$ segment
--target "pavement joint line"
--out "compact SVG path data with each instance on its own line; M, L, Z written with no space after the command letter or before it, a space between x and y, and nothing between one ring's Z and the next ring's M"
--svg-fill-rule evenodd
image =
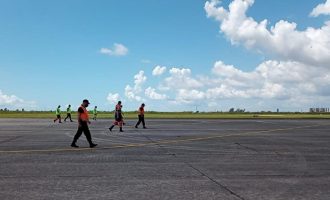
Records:
M141 147L157 145L166 144L173 144L177 143L186 142L199 141L212 139L229 137L236 136L243 136L255 134L266 133L281 131L290 130L300 129L305 128L309 128L323 126L321 123L317 125L301 126L297 127L285 128L276 129L260 131L250 132L246 132L233 134L221 135L209 136L193 138L174 140L164 140L152 142L142 143L137 143L127 144L117 145L109 147L87 148L75 148L43 149L21 150L8 150L0 151L0 154L19 153L42 153L63 152L68 152L73 151L71 152L88 151L93 151L100 150L113 149L126 148Z

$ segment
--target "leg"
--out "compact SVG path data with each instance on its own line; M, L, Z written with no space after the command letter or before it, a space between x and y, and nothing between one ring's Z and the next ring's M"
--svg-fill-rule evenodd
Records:
M145 116L142 116L142 120L143 128L146 128L144 117Z
M140 124L142 120L141 121L141 116L139 114L138 118L139 118L137 123L135 127L135 128L139 128L138 127Z
M66 119L65 117L64 122L66 122L67 118L68 120L69 114L67 114Z
M110 132L112 132L112 130L115 126L116 124L117 126L117 121L115 121L111 127L109 127Z
M120 132L124 132L122 128L123 128L123 120L122 120L119 122Z
M70 122L74 122L73 121L71 117L71 114L69 114L69 115Z
M86 135L87 141L88 141L91 148L95 147L97 145L93 143L92 140L89 128L88 128L87 124L82 127L84 127L83 130L85 137Z
M82 134L83 130L83 127L81 126L79 126L76 134L75 135L71 145L73 147L78 147L76 144L77 141Z

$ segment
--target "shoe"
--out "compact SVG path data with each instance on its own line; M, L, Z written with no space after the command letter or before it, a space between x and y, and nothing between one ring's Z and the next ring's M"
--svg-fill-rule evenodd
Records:
M90 148L93 148L97 146L97 144L92 143L91 145L90 143Z
M138 126L135 126L135 128L138 128Z
M109 129L111 133L112 131L112 130L114 127L115 126L111 126Z
M80 147L78 146L74 143L73 144L72 142L71 147L78 148Z
M119 132L124 132L121 127Z
M143 127L143 129L147 129L147 127Z

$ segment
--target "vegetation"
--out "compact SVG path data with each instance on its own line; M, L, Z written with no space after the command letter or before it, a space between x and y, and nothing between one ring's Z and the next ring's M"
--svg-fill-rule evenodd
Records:
M330 119L330 113L298 113L300 112L292 113L283 113L261 112L256 113L248 112L146 112L146 118L151 119ZM0 111L0 118L55 118L55 113L50 111L10 111ZM113 112L98 112L98 118L107 119L113 119L114 115ZM133 119L137 118L137 112L125 112L123 116L127 119ZM64 111L62 114L62 118L66 118L66 114ZM73 112L72 115L74 119L77 114ZM92 115L92 113L89 114Z

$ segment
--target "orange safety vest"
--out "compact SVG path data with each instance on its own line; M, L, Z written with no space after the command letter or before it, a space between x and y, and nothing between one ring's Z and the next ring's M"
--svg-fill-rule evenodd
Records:
M83 113L79 113L78 111L78 118L85 122L89 121L89 117L87 109L85 107L81 105L80 108L82 108L84 112Z
M140 107L138 111L138 115L140 115L144 116L144 108L142 107Z

